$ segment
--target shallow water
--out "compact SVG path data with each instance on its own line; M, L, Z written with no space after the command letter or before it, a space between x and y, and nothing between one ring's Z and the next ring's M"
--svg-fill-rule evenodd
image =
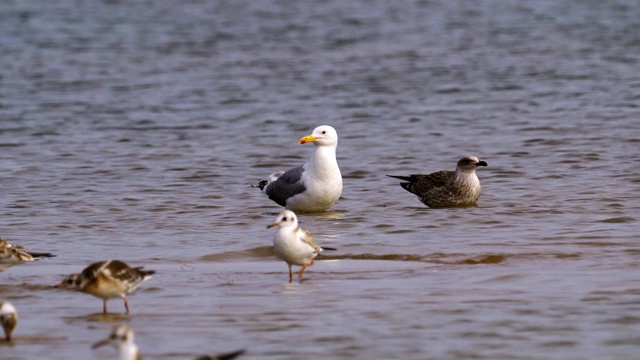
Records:
M174 359L246 348L246 359L354 358L521 359L616 359L636 357L640 343L640 250L637 233L640 204L639 102L640 98L640 7L634 1L541 1L523 4L504 1L327 1L293 4L282 1L187 2L181 5L145 2L18 1L0 3L0 134L1 238L36 250L58 254L53 259L11 268L0 274L0 296L17 306L20 316L15 345L0 342L0 359L113 359L115 350L89 348L122 321L135 329L137 343L147 358ZM270 246L274 232L265 228L281 209L250 185L269 174L305 162L312 149L296 142L319 124L332 124L340 135L338 158L344 178L343 198L328 213L299 216L320 244L339 248L311 266L302 282L287 283L286 264L273 258ZM478 172L484 189L477 208L430 210L384 174L408 174L453 169L459 157L471 153L490 164ZM109 301L113 316L102 317L99 298L49 288L64 276L110 257L159 271L130 298L132 315L121 317L122 301Z

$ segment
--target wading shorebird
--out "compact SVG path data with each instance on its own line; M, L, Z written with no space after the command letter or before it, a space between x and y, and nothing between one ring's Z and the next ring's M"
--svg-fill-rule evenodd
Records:
M4 240L0 238L0 272L10 267L21 263L28 262L44 258L54 257L55 255L48 253L39 253L31 252L21 246L13 245Z
M103 313L107 314L107 300L113 298L123 298L127 315L130 311L129 304L126 296L136 290L144 281L148 280L155 271L150 271L144 270L140 267L132 268L122 261L114 260L108 260L95 263L84 269L82 273L69 275L59 284L55 287L80 291L94 296L103 299Z

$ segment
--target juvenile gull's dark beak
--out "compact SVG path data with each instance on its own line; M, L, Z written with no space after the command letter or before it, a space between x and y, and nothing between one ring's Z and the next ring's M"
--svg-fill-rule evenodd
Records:
M478 166L488 166L487 162L483 161L480 161L474 165Z

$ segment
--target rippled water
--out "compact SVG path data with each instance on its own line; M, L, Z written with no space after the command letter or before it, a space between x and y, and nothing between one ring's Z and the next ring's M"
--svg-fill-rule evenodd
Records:
M0 2L0 168L2 239L57 255L55 259L11 268L0 274L0 296L13 302L21 313L14 346L0 342L0 359L114 358L113 348L90 350L90 344L104 337L113 325L125 322L135 329L137 342L146 358L170 359L247 348L246 359L370 358L505 359L617 359L637 357L640 340L640 249L638 242L640 139L640 8L635 1L343 1L334 0L294 3L284 1L94 2L21 0ZM250 185L270 173L305 162L312 149L296 142L319 124L333 124L340 136L338 158L344 178L343 198L328 213L299 216L321 244L340 248L309 269L305 281L287 284L287 267L270 252L273 232L265 228L281 209ZM109 257L159 271L130 298L132 316L100 316L100 300L87 295L50 289L62 276ZM454 169L458 157L471 153L490 164L478 172L484 189L477 208L430 210L386 175ZM123 311L122 301L111 300L110 310Z

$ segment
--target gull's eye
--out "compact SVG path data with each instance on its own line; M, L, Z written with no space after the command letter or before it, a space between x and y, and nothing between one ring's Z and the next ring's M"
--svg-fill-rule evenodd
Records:
M283 217L283 219L282 220L286 222L287 221L287 217Z
M71 279L67 279L65 282L69 285L72 285L73 284L73 280Z
M326 134L326 131L322 131L322 134Z

